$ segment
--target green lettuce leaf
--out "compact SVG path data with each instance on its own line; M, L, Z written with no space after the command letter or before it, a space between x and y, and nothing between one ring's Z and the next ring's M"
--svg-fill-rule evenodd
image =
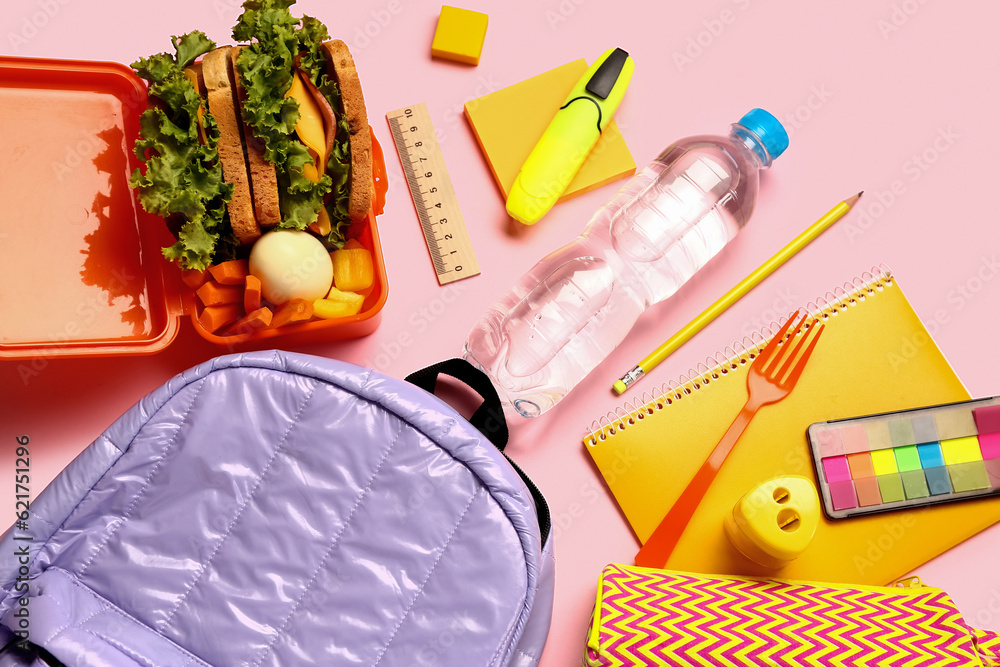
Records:
M197 113L202 101L199 93L183 72L184 67L216 45L202 33L196 31L171 39L177 55L162 53L138 60L131 65L139 76L149 81L149 96L160 99L163 104L146 110L140 117L140 132L133 151L145 165L132 173L130 183L138 192L140 202L146 212L181 221L177 243L163 250L164 255L186 269L204 269L215 260L221 246L230 243L233 237L224 206L231 199L233 187L225 182L217 150L218 128L214 118L206 112L203 117L208 141L202 145L198 133Z
M349 206L351 163L349 140L349 128L345 117L341 117L338 121L338 133L328 163L327 174L331 176L332 182L331 195L326 203L327 211L331 221L331 233L327 236L327 241L338 248L342 248L346 240L345 234L350 224Z
M320 30L310 22L317 20L303 16L303 33L313 36L319 42L314 42L304 51L300 61L300 69L308 75L316 87L327 99L331 106L338 114L337 132L332 150L328 160L327 173L331 178L331 195L325 198L327 211L331 221L331 231L327 238L327 243L340 249L346 241L345 234L350 224L349 207L351 166L349 125L341 112L342 106L342 98L338 84L326 73L326 62L318 46L328 38L325 26Z
M215 48L216 44L202 32L197 30L181 36L172 36L171 40L176 52L176 65L182 70L190 65L200 56Z
M315 84L317 75L325 70L325 60L321 48L322 43L330 39L329 33L326 26L316 18L304 15L301 20L301 26L298 32L300 47L300 61L299 65L302 70L308 72Z
M239 53L238 71L248 95L243 104L243 115L265 147L265 158L279 168L283 168L288 159L289 147L295 124L299 116L297 101L284 97L292 83L295 57L299 51L295 25L299 22L287 10L294 0L248 0L243 4L244 10L233 30L233 38L240 42L252 42Z
M318 184L303 176L303 166L314 163L306 148L295 136L294 129L299 116L298 103L292 98L285 98L298 66L327 97L334 109L341 108L339 89L326 75L321 43L330 38L326 25L312 17L295 18L288 10L295 0L247 0L243 5L244 10L233 30L234 40L252 43L242 51L238 60L238 70L247 93L243 108L244 118L264 144L265 158L275 166L280 188L279 194L282 217L279 227L302 229L315 222L326 198L332 200L326 204L333 226L329 242L339 247L343 245L343 235L349 220L347 213L347 198L349 191L349 134L345 122L338 123L337 141L331 156L332 171L322 176Z

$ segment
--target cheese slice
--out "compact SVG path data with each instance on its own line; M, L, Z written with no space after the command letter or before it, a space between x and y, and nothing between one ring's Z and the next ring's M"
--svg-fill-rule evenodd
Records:
M298 102L299 110L299 117L296 124L295 131L299 139L309 150L315 165L307 165L303 170L303 175L316 183L325 171L325 166L327 162L326 149L326 137L322 114L317 103L309 93L303 82L301 73L296 72L291 86L286 94L286 98L291 96Z
M316 222L310 224L308 228L312 231L324 237L328 236L332 230L332 224L325 205L320 207Z
M204 124L205 106L203 100L199 105L196 116L200 140L203 145L207 145L208 141ZM184 74L192 83L196 91L201 95L201 83L197 72L193 68L189 67L184 69Z

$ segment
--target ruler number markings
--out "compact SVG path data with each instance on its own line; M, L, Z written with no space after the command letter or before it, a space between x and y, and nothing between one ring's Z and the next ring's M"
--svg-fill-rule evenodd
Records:
M426 105L422 103L388 113L387 117L404 173L424 235L426 244L440 284L479 274L479 268L457 200Z

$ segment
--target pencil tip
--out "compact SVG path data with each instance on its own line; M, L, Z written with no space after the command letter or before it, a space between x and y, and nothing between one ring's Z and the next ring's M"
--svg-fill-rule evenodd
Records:
M851 207L859 200L863 193L862 191L857 194L844 200L843 204L844 203L849 207Z

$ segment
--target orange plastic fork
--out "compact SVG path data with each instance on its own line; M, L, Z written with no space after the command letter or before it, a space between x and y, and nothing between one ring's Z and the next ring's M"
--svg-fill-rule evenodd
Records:
M816 320L805 330L809 317L805 314L798 320L799 312L795 312L758 355L751 366L747 377L748 401L720 441L650 537L636 555L635 565L658 568L664 567L687 525L725 461L754 415L762 406L778 402L787 396L795 386L825 326ZM797 319L796 329L789 336L789 330Z

